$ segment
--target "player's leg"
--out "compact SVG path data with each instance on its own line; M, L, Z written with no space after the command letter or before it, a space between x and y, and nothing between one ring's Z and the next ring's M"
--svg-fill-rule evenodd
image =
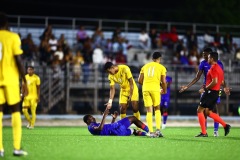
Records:
M152 104L153 106L152 99L149 92L148 91L144 91L143 94L144 105L146 108L147 112L146 117L147 125L149 129L150 133L153 133L153 122L152 117L153 113L153 109Z
M128 103L128 97L127 93L126 93L121 90L120 91L119 100L120 114L120 118L122 119L126 117L127 108L129 104Z
M12 122L13 136L13 144L14 150L13 155L16 156L20 156L27 155L27 152L21 150L21 146L22 130L22 125L20 109L20 89L18 85L16 86L10 86L6 87L6 96L7 102L9 106L11 109Z
M140 128L146 132L150 132L149 131L148 125L147 127L143 122L139 120L134 116L131 116L127 117L130 123L131 124L129 125L134 124L139 128Z
M219 123L215 121L214 122L214 137L218 137L219 136L218 131L219 127ZM219 103L220 105L220 97L219 95L217 102L217 103L214 107L212 111L217 114L219 115L218 108Z
M31 121L31 120L28 110L30 107L30 101L25 98L24 99L22 105L22 110L23 114L28 122L27 127L28 129L30 127Z
M31 102L31 108L30 106L32 118L31 119L31 123L29 124L31 124L29 128L29 129L33 129L35 125L36 117L36 112L37 104L37 100L36 99L32 99Z
M131 100L133 112L133 114L139 121L140 119L139 104L139 94L137 86L136 87L134 86L133 94Z
M201 133L195 136L196 137L208 137L208 135L206 129L206 122L204 121L206 121L204 113L205 112L205 108L201 107L203 106L198 106L197 112L199 124L201 128Z
M4 94L4 88L2 87L0 87L0 157L4 157L4 149L3 145L2 132L2 128L3 130L2 125L3 111L3 107L6 102L6 100Z
M155 115L156 131L160 131L161 125L161 117L160 104L161 102L160 101L161 99L159 95L159 92L151 92L152 98L153 100L153 104Z
M169 108L165 107L165 105L163 105L161 106L163 115L162 118L163 116L162 120L163 119L162 125L162 129L165 129L166 127L166 125L168 117L168 109Z
M126 114L128 105L123 103L120 103L120 118L122 119L126 117Z

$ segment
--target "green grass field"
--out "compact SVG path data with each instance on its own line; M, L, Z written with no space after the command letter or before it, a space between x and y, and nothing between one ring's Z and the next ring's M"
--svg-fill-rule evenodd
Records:
M163 138L135 137L137 136L120 137L114 136L91 136L86 127L37 127L33 130L29 130L23 127L23 140L22 145L24 150L28 151L29 155L21 158L12 156L12 131L11 127L4 127L3 132L5 155L4 159L11 160L17 159L40 160L107 160L111 159L116 160L171 160L235 160L240 159L240 128L232 127L230 134L224 138L224 131L222 127L219 128L220 137L213 137L213 128L208 128L209 137L205 138L196 138L193 136L200 132L200 127L169 127L162 131L165 137Z

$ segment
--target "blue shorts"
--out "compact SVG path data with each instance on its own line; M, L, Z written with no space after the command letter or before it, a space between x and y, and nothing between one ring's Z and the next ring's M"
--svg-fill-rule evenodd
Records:
M111 135L126 136L130 136L131 134L131 130L129 128L131 125L129 120L126 116L126 118L124 118L112 124L111 125Z
M163 97L161 98L161 102L160 106L166 108L170 107L169 106L170 100L171 99Z

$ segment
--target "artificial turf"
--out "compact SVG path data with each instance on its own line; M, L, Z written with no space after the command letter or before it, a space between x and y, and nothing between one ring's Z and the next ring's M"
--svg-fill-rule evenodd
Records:
M22 148L27 151L29 155L21 158L12 156L13 147L12 146L12 131L11 127L3 127L3 142L5 151L5 155L4 159L11 160L17 159L40 160L121 160L166 160L232 160L239 159L240 147L240 127L232 127L229 135L225 137L223 128L219 128L220 137L213 137L213 128L209 126L208 131L209 137L205 138L195 138L194 136L200 132L200 127L169 127L162 131L164 138L154 138L134 136L119 137L115 136L92 136L88 131L86 127L35 127L32 131L23 127Z

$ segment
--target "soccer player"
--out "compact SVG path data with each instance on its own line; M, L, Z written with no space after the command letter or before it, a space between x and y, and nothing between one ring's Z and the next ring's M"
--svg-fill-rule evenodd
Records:
M148 127L134 116L132 116L126 117L116 122L115 121L116 117L117 118L118 113L116 110L112 116L113 119L112 120L111 124L105 124L105 120L107 116L109 113L109 109L106 108L106 109L103 114L103 119L102 117L101 123L97 123L95 118L91 115L86 115L83 117L83 121L88 125L88 129L91 134L93 135L108 136L112 135L117 136L129 136L133 134L136 136L148 136L149 134L148 135L149 130ZM146 132L144 132L129 128L132 125L130 124L134 124L139 128L140 128Z
M203 51L203 56L204 60L199 64L199 68L197 73L195 77L190 83L185 86L181 86L180 93L184 92L186 90L196 83L200 78L203 73L204 77L203 87L206 86L206 76L211 66L208 62L208 56L211 51L212 53L212 49L210 48L205 48ZM218 136L218 132L219 124L218 122L214 122L214 136L216 137ZM224 88L224 92L228 95L230 94L230 90L228 86L227 88L225 81L224 82L223 84ZM217 106L220 102L220 95L219 97L216 106L214 107L212 111L215 113L218 113ZM219 60L217 60L218 65L223 69L223 65L221 61ZM205 118L207 119L207 117L205 114ZM207 125L207 120L206 122L206 127ZM202 92L201 95L202 97ZM221 93L220 94L221 96Z
M115 83L118 83L120 86L120 94L119 98L120 112L120 118L122 119L126 117L127 108L130 102L131 102L132 106L133 114L139 121L140 119L140 114L138 106L139 97L138 88L133 77L129 67L126 65L115 65L111 62L106 62L104 66L104 70L109 73L108 77L110 84L110 95L109 100L106 105L109 110L112 106L112 102L115 94Z
M152 57L153 61L146 64L142 67L139 76L138 81L142 86L142 91L144 103L145 108L146 107L147 111L146 120L151 134L154 138L154 136L163 137L162 133L160 132L161 124L161 119L160 102L161 98L160 98L159 94L166 94L167 85L166 84L166 69L161 63L160 65L161 53L158 51L154 51ZM153 122L152 117L153 113L153 109L154 107L155 114L156 128L156 132L153 132ZM162 86L162 91L161 89Z
M206 130L205 117L203 112L205 111L206 115L213 119L214 119L214 121L219 123L224 127L225 135L225 136L229 134L231 126L223 121L218 114L212 112L212 111L216 104L219 96L219 91L221 86L224 81L224 73L221 67L217 64L218 58L218 53L216 52L210 52L208 56L208 62L211 66L206 76L206 84L204 88L200 89L203 94L200 100L200 102L197 110L199 123L201 127L201 132L200 134L195 136L196 137L208 137L207 131Z
M20 156L27 155L26 151L21 150L22 125L20 109L20 85L19 81L20 75L24 82L22 86L26 88L25 83L26 85L26 80L24 76L24 69L21 63L21 57L20 57L23 52L21 48L21 41L19 35L15 33L8 30L8 20L6 14L0 12L0 157L4 157L4 151L2 135L2 128L3 108L6 103L11 110L12 127L13 135L13 148L14 146L13 155L16 156Z
M33 129L35 124L36 118L36 112L37 104L39 103L40 99L40 80L39 76L34 73L34 67L32 66L28 66L27 71L28 74L25 75L25 77L27 81L28 95L25 97L24 98L22 106L22 110L24 115L28 122L27 128L29 129ZM32 110L31 111L32 116L30 119L30 116L28 112L28 109ZM25 90L22 87L21 94L22 95L24 95Z
M161 96L161 100L160 107L162 111L163 115L162 118L163 116L163 120L162 129L165 129L166 127L167 120L168 116L168 109L170 101L170 89L171 91L170 87L172 82L172 77L168 76L166 76L167 89L167 93L162 95Z

